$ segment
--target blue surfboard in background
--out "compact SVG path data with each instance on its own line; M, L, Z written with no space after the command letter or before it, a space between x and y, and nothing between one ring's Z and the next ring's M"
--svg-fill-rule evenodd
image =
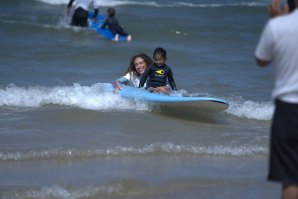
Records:
M110 30L108 28L102 29L101 30L101 26L104 24L105 18L105 17L101 15L97 15L96 20L93 19L93 13L91 12L88 13L88 18L89 28L90 28L98 33L98 34L107 39L112 40L114 39L114 37ZM126 37L119 35L119 41L127 41L127 37Z

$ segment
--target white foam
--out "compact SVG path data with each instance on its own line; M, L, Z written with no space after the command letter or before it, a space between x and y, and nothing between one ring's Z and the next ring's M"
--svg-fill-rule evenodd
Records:
M251 119L261 120L265 120L267 121L272 119L274 108L272 101L262 102L255 101L243 99L242 97L231 97L227 98L214 95L213 95L209 93L188 93L186 90L182 89L177 92L176 93L177 96L188 96L192 97L203 96L208 96L212 97L221 98L225 100L229 103L229 107L225 112L237 117Z
M213 145L207 146L199 144L188 145L184 144L176 144L169 142L159 142L141 146L116 146L111 148L103 149L96 148L90 149L81 150L73 149L57 149L40 151L18 152L11 152L7 153L3 152L0 152L0 161L13 161L39 159L52 159L59 158L57 159L87 158L101 156L107 157L112 156L123 156L140 155L145 156L165 154L166 155L202 155L225 156L243 156L266 155L268 151L267 147L262 146L258 145Z
M260 6L266 6L266 3L262 2L248 2L242 1L244 2L230 3L199 3L181 2L183 1L178 2L174 2L168 1L165 3L161 3L157 1L135 1L105 0L100 0L100 4L104 7L111 6L132 5L148 6L153 7L203 7L201 8L208 7L212 7L239 6L247 6L251 7ZM53 5L67 4L70 0L35 0L45 3Z
M240 117L251 119L264 120L271 120L273 114L274 106L272 102L271 101L267 102L257 102L249 100L245 100L241 98L232 98L229 100L230 105L226 112L235 116Z
M62 4L66 4L70 1L68 0L35 0L37 1L49 4L56 5Z
M39 107L50 104L77 107L85 109L96 110L141 110L150 110L148 106L144 103L133 101L127 100L122 98L115 94L111 93L111 84L103 83L99 83L91 86L82 86L79 84L75 84L72 86L65 86L45 87L41 86L27 87L19 87L12 85L0 89L0 106L31 107Z
M114 185L109 185L105 186L105 185L98 187L94 187L90 186L78 188L77 186L74 190L74 188L68 188L63 186L57 185L49 186L45 186L38 190L27 191L24 197L22 198L54 198L73 199L86 198L93 197L97 194L102 193L113 193L121 191L125 188L120 184L116 184Z
M42 86L24 87L20 87L13 85L8 86L0 89L0 106L29 107L40 107L51 104L58 105L76 107L84 109L107 111L117 110L150 111L151 107L146 103L139 101L133 101L122 98L115 94L111 93L111 84L105 83L98 83L91 86L82 86L79 84L75 84L72 86L64 86L46 87ZM234 97L226 99L229 103L229 107L226 112L234 116L250 119L263 120L271 120L273 113L274 106L272 102L259 102L250 100L246 100L241 97ZM184 90L175 93L174 95L180 96L188 93ZM191 97L195 95L187 94Z
M107 6L113 6L130 5L144 5L157 7L159 6L158 3L157 3L153 1L141 1L143 2L135 1L127 1L109 0L100 0L98 4L106 7ZM41 2L53 5L68 4L69 0L35 0Z

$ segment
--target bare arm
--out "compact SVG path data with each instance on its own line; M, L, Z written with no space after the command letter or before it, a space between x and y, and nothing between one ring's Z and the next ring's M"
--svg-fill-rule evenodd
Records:
M70 9L74 1L75 0L70 0L67 6L66 16L67 15L68 17L70 13Z
M282 8L281 5L280 0L272 0L272 3L269 5L268 10L270 16L273 17L284 15L288 13L289 13L289 6L287 5ZM261 59L256 56L256 62L258 66L262 67L266 67L270 64L272 60L267 60ZM267 33L266 35L267 37L271 35L269 32L269 34ZM273 47L268 48L268 45L267 47L267 51ZM261 40L265 40L264 38ZM268 32L268 29L267 30Z
M268 61L260 59L256 57L256 64L257 62L258 66L263 67L267 67L271 62L272 61Z
M167 86L161 86L154 88L154 92L161 93L169 93L170 92L170 88Z
M168 77L168 81L170 85L173 90L177 90L177 88L174 80L173 75L171 68L170 68Z
M146 70L142 76L139 84L139 88L143 87L145 83L146 82L148 77L149 77L150 73L150 67L147 69Z

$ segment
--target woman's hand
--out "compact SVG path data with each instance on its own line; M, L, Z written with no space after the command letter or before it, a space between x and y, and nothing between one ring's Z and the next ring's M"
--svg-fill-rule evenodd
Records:
M159 93L163 93L168 94L170 90L169 89L167 86L159 86L161 87L157 87L153 89L153 91Z
M122 89L117 85L114 87L113 93L116 93L120 90Z

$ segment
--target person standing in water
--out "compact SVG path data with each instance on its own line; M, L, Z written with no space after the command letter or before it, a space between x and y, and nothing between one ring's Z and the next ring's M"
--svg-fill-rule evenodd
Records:
M273 18L268 21L264 28L255 51L256 62L261 67L268 67L271 62L275 70L275 83L272 95L275 102L275 109L271 129L270 143L269 166L268 180L282 183L282 188L281 199L298 199L298 23L298 0L289 0L289 5L282 10L280 7L280 0L273 0L269 8L269 13ZM289 9L295 5L297 7L288 13Z
M96 18L98 11L99 4L98 4L97 0L70 0L67 7L67 16L71 15L70 14L70 10L74 2L75 1L76 1L75 10L72 16L71 23L71 25L75 26L86 27L88 26L88 12L89 6L93 4L94 9L94 13L93 18Z

